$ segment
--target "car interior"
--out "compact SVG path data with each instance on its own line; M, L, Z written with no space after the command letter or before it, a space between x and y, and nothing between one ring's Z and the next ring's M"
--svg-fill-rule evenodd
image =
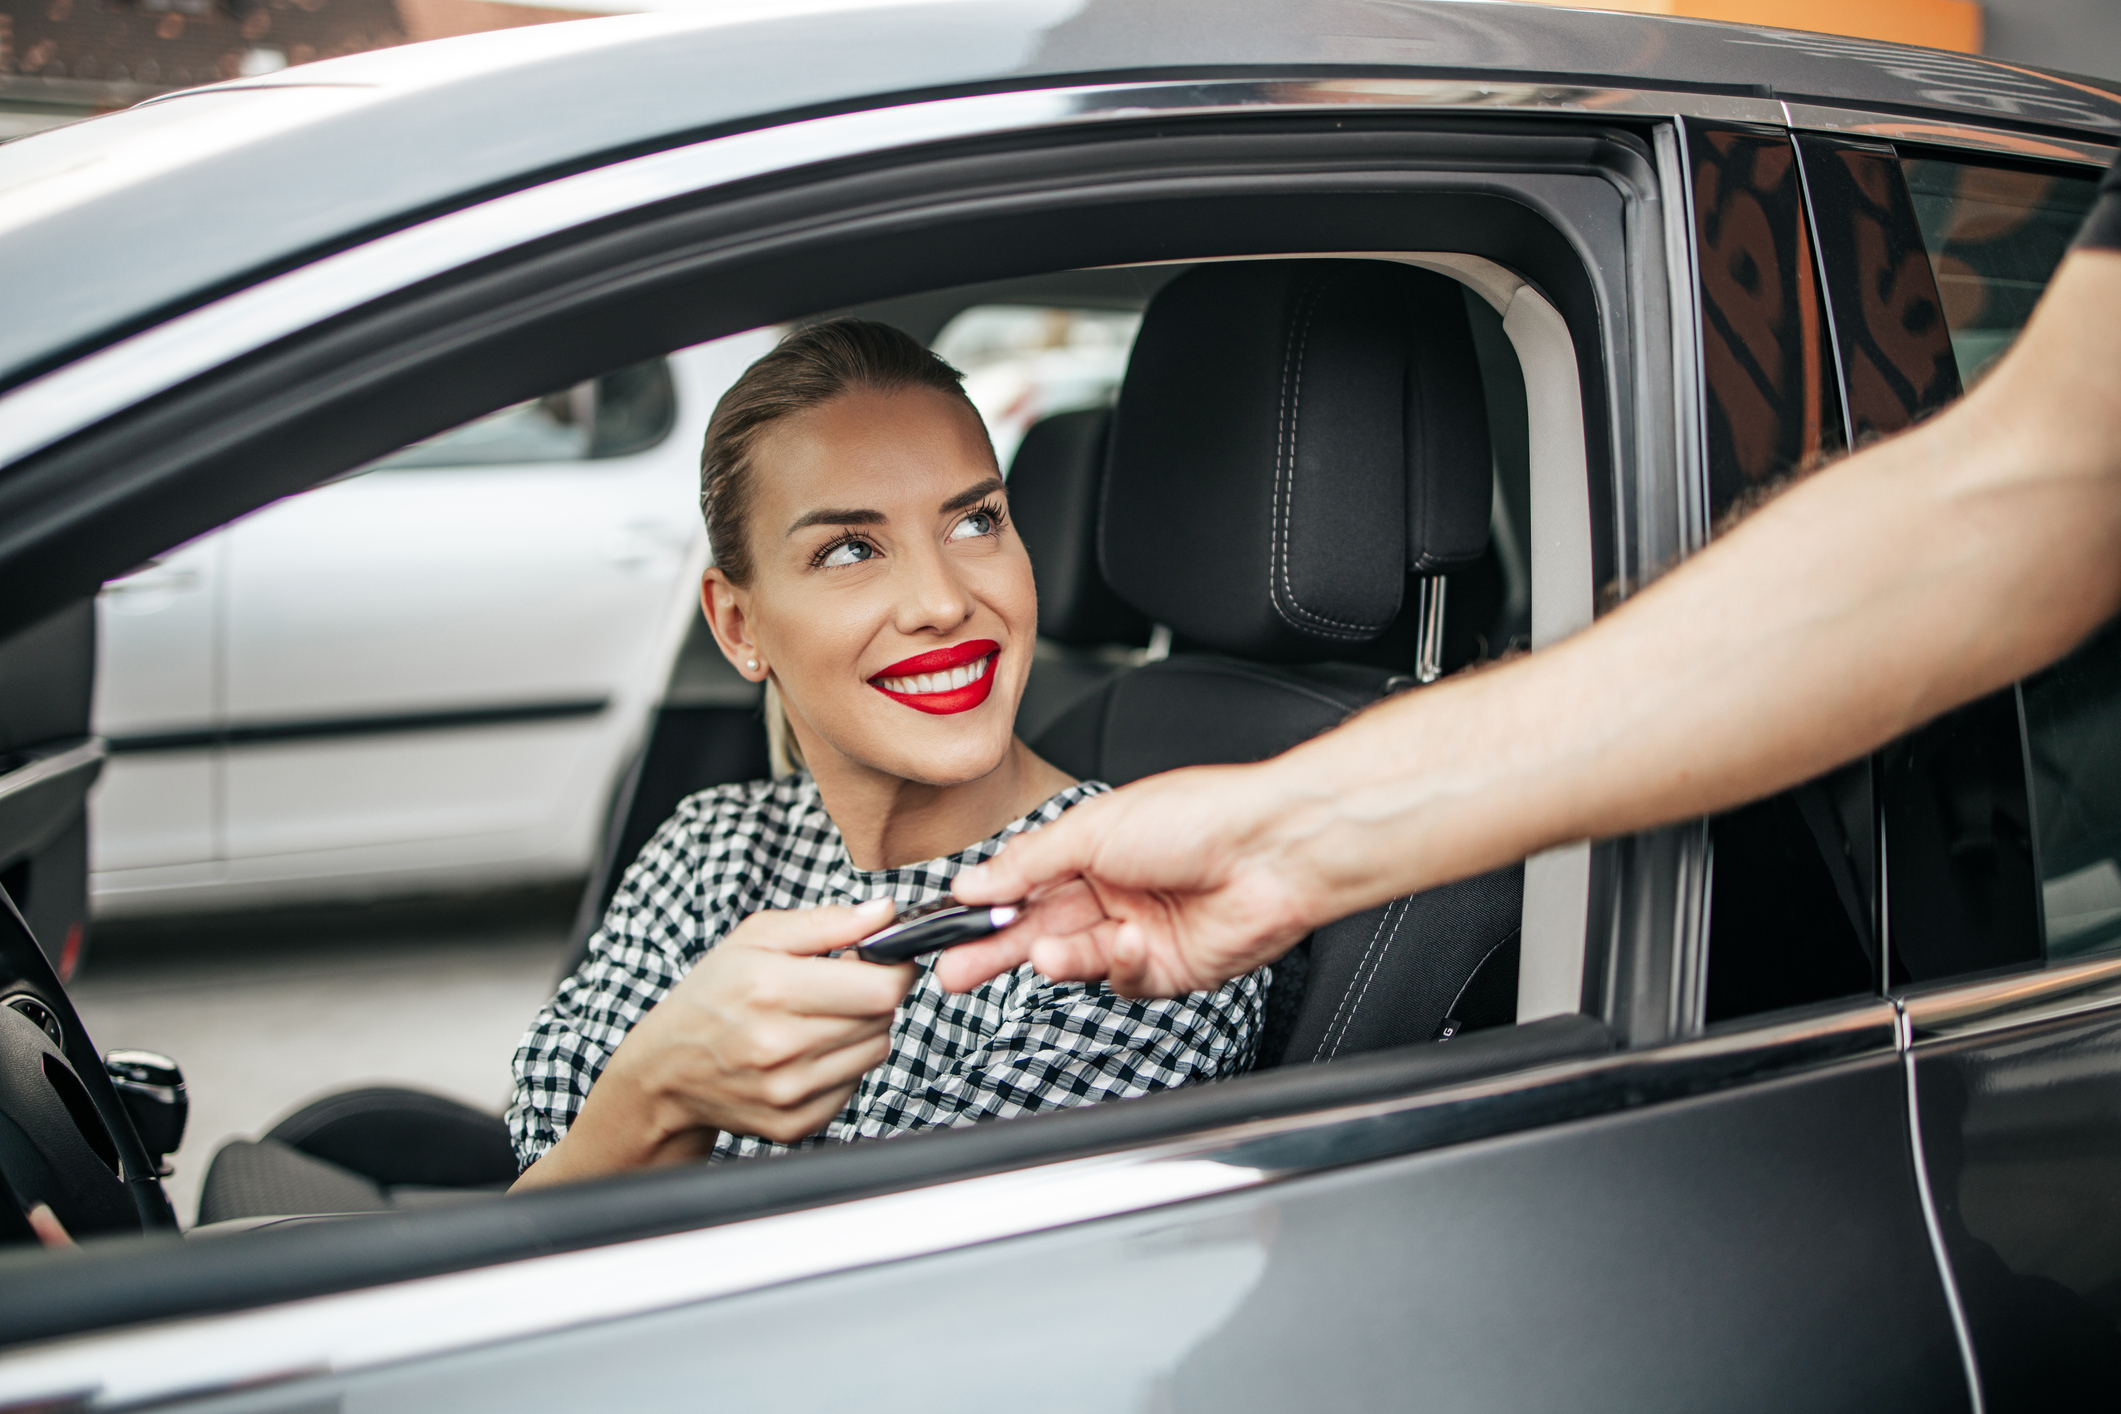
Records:
M1029 428L1006 468L1014 515L1041 588L1041 643L1020 716L1020 734L1070 775L1118 784L1180 766L1260 760L1300 743L1373 702L1529 642L1529 602L1520 545L1527 474L1521 379L1497 312L1447 274L1382 260L1269 260L1088 271L901 300L859 310L932 341L952 317L983 304L1083 303L1146 310L1113 405L1052 412ZM1515 1020L1523 866L1515 866L1362 913L1322 929L1274 968L1257 1071L1450 1038ZM496 1115L412 1089L368 1086L328 1096L215 1153L197 1220L227 1225L425 1206L497 1194L516 1176L506 1130ZM621 784L563 974L579 964L625 867L684 795L768 771L756 690L730 670L701 624L682 646L647 739ZM1182 538L1154 529L1181 520L1210 523ZM1301 329L1302 362L1291 362L1291 329Z
M1636 146L1604 149L1620 176L1554 175L1543 211L1477 193L1408 189L1289 199L1269 183L1243 199L1168 208L985 213L900 234L872 228L695 263L662 289L595 284L569 323L542 306L497 368L497 343L440 338L468 309L555 287L552 271L480 276L392 313L388 329L340 329L330 336L374 374L310 408L249 405L252 432L212 454L217 479L178 512L154 495L98 555L142 557L275 495L299 492L551 387L574 387L712 337L852 312L890 321L932 344L958 315L1000 305L1141 315L1119 388L1036 420L1007 459L1009 495L1040 586L1041 636L1019 732L1065 771L1118 784L1184 765L1264 759L1376 702L1588 624L1597 582L1618 572L1609 467L1637 409L1610 391L1625 385L1648 276L1586 263L1563 229L1624 224ZM193 1233L280 1229L322 1245L308 1272L245 1265L256 1291L307 1292L419 1269L773 1211L1605 1051L1616 1041L1602 1022L1604 856L1579 847L1386 905L1320 930L1274 971L1258 1073L1209 1087L781 1161L601 1181L595 1213L558 1192L495 1204L516 1166L498 1115L412 1088L352 1086L309 1103L214 1156ZM678 645L639 744L614 790L563 973L578 961L627 863L679 799L706 786L764 775L768 760L756 697L697 630ZM151 435L173 465L196 454L184 428L139 424L81 455L141 457ZM85 1037L50 1050L84 1079L95 1112L119 1103ZM80 1205L80 1232L170 1229L172 1215L122 1216ZM54 1155L99 1126L79 1107L52 1120ZM611 250L562 251L571 268L605 278ZM202 426L229 413L218 387L182 414ZM839 211L853 197L825 189L800 194L809 210ZM327 1235L404 1222L406 1237L379 1241ZM161 1157L142 1153L101 1170L151 1174ZM9 955L15 976L35 978L43 959ZM1408 188L1469 184L1416 170ZM57 975L21 992L65 1000ZM317 1219L387 1213L392 1224Z

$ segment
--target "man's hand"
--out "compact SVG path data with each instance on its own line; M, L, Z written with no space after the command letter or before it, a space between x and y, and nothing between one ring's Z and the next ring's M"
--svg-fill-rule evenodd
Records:
M818 1131L847 1104L861 1076L887 1058L895 1009L918 975L915 965L887 966L819 955L851 946L896 916L889 899L861 906L761 912L747 918L701 960L630 1032L596 1082L568 1134L518 1182L523 1187L705 1156L721 1131L792 1143Z
M1105 980L1123 996L1166 996L1211 989L1277 958L1321 921L1317 901L1288 845L1306 826L1304 807L1284 796L1266 767L1198 767L1154 777L1077 806L1051 825L1016 839L994 860L959 875L953 891L969 904L1030 900L1023 920L994 938L950 949L937 963L938 980L953 991L969 989L1028 960L1040 973L1057 980Z

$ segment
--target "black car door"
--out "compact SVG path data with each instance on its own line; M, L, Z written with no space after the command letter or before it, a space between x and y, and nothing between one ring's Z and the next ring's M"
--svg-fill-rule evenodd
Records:
M2121 1372L2121 958L2121 642L2110 625L2060 664L1898 741L1876 757L1888 983L1905 1005L1925 1181L1988 1411L2107 1406ZM1860 430L1893 431L1974 381L2021 329L2092 201L2097 171L1820 138L1804 143L1830 271L1839 263L1836 307L1852 420Z
M85 1258L0 1294L0 1339L30 1341L135 1323L71 1348L0 1360L0 1396L75 1357L152 1382L154 1321L183 1315L194 1390L287 1379L300 1387L238 1396L249 1409L387 1400L396 1408L695 1407L703 1389L737 1390L748 1406L1290 1408L1325 1397L1346 1407L1934 1409L1963 1401L1967 1384L1910 1157L1899 1029L1862 949L1873 893L1854 786L1796 801L1757 831L1693 826L1594 850L1581 1014L1117 1105L728 1171L673 1172L514 1200L503 1210L425 1213ZM703 191L483 265L375 311L361 311L54 450L45 466L141 467L223 499L203 505L133 494L99 532L149 542L197 530L176 519L232 513L438 422L681 340L898 291L1100 262L1416 248L1437 237L1396 194L1444 187L1475 142L1526 144L1512 164L1537 169L1546 127L1467 123L1434 149L1426 121L1191 121L1177 113L1078 143L1051 131L821 173L787 172L766 192ZM1651 566L1701 539L1696 456L1668 430L1703 412L1708 477L1763 482L1830 442L1815 282L1792 144L1774 131L1641 123L1615 134L1568 119L1569 167L1597 167L1597 210L1615 213L1579 250L1538 232L1496 255L1546 270L1579 356L1599 536L1659 521L1655 538L1583 557L1587 567ZM1833 965L1776 992L1718 983L1718 968L1742 965L1743 878L1774 880L1781 850L1797 851ZM1692 358L1660 341L1691 329L1710 401L1638 420L1631 398L1694 382ZM1576 189L1498 160L1491 186L1561 199ZM1695 285L1663 253L1699 251L1703 324L1663 302ZM1137 1386L1086 1353L1134 1348L1163 1341ZM401 397L414 376L463 405L416 408ZM1429 209L1487 215L1454 187ZM1705 1033L1705 996L1736 998ZM84 531L65 561L104 552ZM1051 1313L1073 1311L1061 1354Z

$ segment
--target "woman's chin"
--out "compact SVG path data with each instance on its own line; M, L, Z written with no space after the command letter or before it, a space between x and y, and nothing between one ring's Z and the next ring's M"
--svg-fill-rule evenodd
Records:
M1013 732L957 730L947 733L947 740L921 741L923 736L944 737L945 732L912 730L895 734L892 739L872 742L874 750L853 755L875 770L936 789L973 784L989 776L1007 761L1013 742Z

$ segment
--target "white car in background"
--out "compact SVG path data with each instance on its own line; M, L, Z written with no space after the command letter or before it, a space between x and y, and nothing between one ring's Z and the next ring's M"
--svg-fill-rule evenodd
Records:
M105 917L562 883L590 873L613 793L697 615L695 586L708 554L697 504L698 454L715 400L780 334L767 328L711 342L504 410L407 448L336 482L271 505L108 584L99 599L95 726L112 751L90 808L93 908ZM933 340L939 352L963 369L1005 466L1031 423L1048 414L1111 401L1140 318L1135 312L996 304L964 309Z
M697 506L697 465L703 427L721 391L776 338L767 329L723 339L504 410L380 460L358 474L269 506L107 585L100 599L95 727L113 750L90 810L95 910L107 915L528 884L586 873L615 778L633 748L687 625L706 549Z

